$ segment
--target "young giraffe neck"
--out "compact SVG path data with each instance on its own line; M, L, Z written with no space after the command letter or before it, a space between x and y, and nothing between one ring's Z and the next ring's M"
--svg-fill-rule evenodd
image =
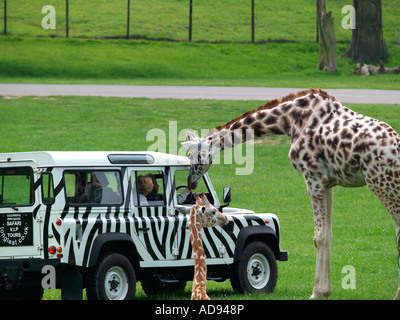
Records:
M194 259L194 270L193 287L192 291L191 300L211 300L208 296L206 291L207 271L207 266L205 260L205 254L202 241L201 232L202 225L199 217L197 213L197 206L194 206L191 208L189 222L190 238L192 246Z
M277 100L274 100L254 110L246 112L241 116L211 130L205 137L205 139L210 139L214 154L218 152L235 146L248 140L264 136L275 135L286 135L292 138L293 143L300 134L307 121L319 105L322 105L325 100L336 101L336 99L324 91L313 89L302 91Z

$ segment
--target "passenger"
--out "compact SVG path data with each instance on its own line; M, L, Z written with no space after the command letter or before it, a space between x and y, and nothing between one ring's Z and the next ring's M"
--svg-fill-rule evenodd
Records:
M93 173L91 182L88 182L85 187L84 198L84 202L87 203L100 203L102 198L102 185L96 176L97 173Z
M152 201L158 201L163 200L163 195L158 193L159 189L159 185L157 181L157 180L153 174L148 174L147 176L151 178L154 186L152 190L148 196L147 195L147 200Z
M153 189L154 187L153 181L152 181L151 177L147 176L139 176L138 179L139 202L139 206L144 206L149 205L147 197Z
M77 203L83 203L86 201L85 196L85 189L87 182L87 173L85 172L79 172L75 174L76 179L75 190L75 197L72 202Z

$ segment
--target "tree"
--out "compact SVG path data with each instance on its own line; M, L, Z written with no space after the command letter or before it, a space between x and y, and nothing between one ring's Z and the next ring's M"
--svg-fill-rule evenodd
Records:
M319 47L319 60L318 64L317 69L321 70L330 71L337 71L336 39L335 34L334 19L332 16L332 12L327 13L326 11L325 0L317 0L317 20Z
M356 12L356 23L355 27L352 31L352 37L350 45L342 56L350 58L354 61L364 63L374 63L380 60L385 61L389 55L383 36L382 15L382 9L381 0L353 0L353 5Z

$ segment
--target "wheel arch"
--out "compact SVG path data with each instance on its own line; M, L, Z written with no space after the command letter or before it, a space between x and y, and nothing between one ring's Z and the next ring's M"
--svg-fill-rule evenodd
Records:
M278 238L276 234L272 228L264 225L257 226L250 226L242 229L239 234L237 239L234 256L234 262L239 261L242 253L247 244L253 241L261 241L266 243L272 250L276 258L279 259L280 255L280 251Z
M112 233L107 233L101 234L97 236L93 244L92 249L90 255L88 266L89 268L94 266L102 255L108 252L116 252L122 254L128 258L132 264L133 268L137 270L138 264L137 250L135 245L132 239L129 235L125 233L114 232Z

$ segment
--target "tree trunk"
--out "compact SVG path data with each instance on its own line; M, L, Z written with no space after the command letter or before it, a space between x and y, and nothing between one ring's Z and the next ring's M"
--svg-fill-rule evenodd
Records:
M387 59L389 55L385 42L383 39L382 14L382 9L381 0L353 0L353 5L356 12L356 28L352 30L352 39L349 47L342 56L350 58L354 61L364 63L374 63L378 61Z
M332 16L332 12L326 13L325 0L318 0L317 6L320 10L320 19L318 19L319 41L319 60L318 64L317 69L327 71L337 71L336 39L335 35L334 20Z
M317 19L316 20L316 43L319 43L319 27L321 23L321 9L322 1L320 0L316 0L316 6L317 10L316 15Z

